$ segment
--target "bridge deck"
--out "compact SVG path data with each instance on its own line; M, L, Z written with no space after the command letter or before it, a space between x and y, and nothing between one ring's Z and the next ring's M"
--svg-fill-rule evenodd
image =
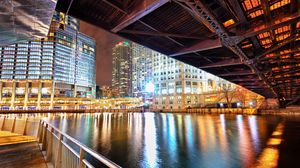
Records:
M12 133L5 131L0 131L0 167L13 168L19 167L28 168L47 168L47 166L40 150L38 144L33 137L27 136L23 136L18 134Z

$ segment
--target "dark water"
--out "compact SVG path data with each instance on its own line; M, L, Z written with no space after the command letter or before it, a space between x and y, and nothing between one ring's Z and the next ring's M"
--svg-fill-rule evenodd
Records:
M171 113L101 113L97 114L89 114L59 115L48 118L53 124L62 130L123 167L170 167L174 168L179 167L185 168L186 167L194 168L198 167L211 168L220 168L251 167L256 163L266 144L270 136L282 118L277 116L253 116L231 115L172 114Z

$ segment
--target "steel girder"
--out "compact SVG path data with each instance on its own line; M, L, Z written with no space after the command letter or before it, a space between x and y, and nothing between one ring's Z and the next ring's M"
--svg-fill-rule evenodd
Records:
M278 92L275 91L275 90L268 79L260 72L254 64L253 60L250 60L248 57L242 50L238 45L239 42L242 41L243 37L237 36L230 36L222 24L218 22L218 21L209 9L199 0L175 0L175 2L179 4L189 11L198 20L205 25L208 29L217 34L220 39L221 39L224 46L228 48L233 52L240 58L241 62L248 66L253 71L254 71L267 87L271 89L272 93L277 97L281 97Z

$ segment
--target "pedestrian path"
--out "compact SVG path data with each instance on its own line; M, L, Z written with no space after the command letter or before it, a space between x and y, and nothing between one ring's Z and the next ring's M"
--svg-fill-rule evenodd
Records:
M14 133L13 133L6 131L0 131L0 146L5 145L21 143L28 142L32 142L36 141L33 137L29 136L24 136Z
M5 131L0 131L0 168L16 168L20 167L25 168L47 168L47 166L40 150L38 144L34 138L29 136L25 136Z

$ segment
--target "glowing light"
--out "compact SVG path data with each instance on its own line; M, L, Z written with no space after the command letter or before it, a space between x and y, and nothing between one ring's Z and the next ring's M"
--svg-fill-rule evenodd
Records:
M156 126L153 113L149 114L146 114L145 117L147 122L145 122L145 128L144 132L145 132L144 136L145 142L144 140L145 147L144 145L145 150L144 155L146 159L146 161L143 166L144 167L157 167L157 161L158 163L157 155L156 132Z
M46 88L42 88L42 93L44 94L48 92L48 89Z
M145 88L146 92L153 93L154 91L154 84L152 82L148 82L150 83L147 83Z
M222 24L226 27L227 27L232 25L236 22L232 19L226 21Z
M242 104L239 102L237 102L237 107L241 107Z
M259 158L257 163L255 167L260 168L270 168L277 167L277 165L279 157L279 145L281 144L282 138L281 136L284 129L284 127L282 123L279 123L272 135L273 136L277 135L279 137L273 138L275 137L270 138L267 143L268 146L263 150L261 155Z

